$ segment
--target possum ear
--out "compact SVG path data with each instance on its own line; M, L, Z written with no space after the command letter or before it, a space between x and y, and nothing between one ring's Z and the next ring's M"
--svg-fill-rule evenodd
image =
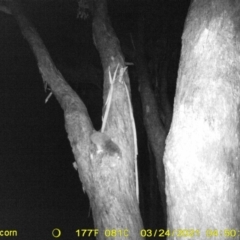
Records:
M96 131L96 132L93 133L90 137L91 141L96 145L104 145L106 141L110 140L110 137L108 136L104 133Z

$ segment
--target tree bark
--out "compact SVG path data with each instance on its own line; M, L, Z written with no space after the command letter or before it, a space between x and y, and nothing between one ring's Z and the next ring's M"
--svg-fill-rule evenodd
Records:
M113 87L114 94L112 96L111 106L109 111L107 124L104 132L121 148L121 159L116 161L114 169L110 169L107 162L103 164L104 168L109 170L109 175L108 180L106 177L106 183L99 186L99 193L104 192L105 197L98 199L92 207L98 209L98 217L96 214L94 217L97 227L101 229L104 228L127 229L132 233L127 237L130 239L140 239L139 231L143 228L136 196L135 173L135 162L136 147L134 144L134 137L135 125L131 119L132 109L129 101L130 89L129 79L127 71L123 71L125 67L124 62L124 58L121 52L119 41L111 26L110 20L107 13L107 4L105 0L93 1L93 6L92 10L93 16L93 35L95 46L99 51L104 73L104 102L106 103L110 89ZM116 73L116 80L112 86L110 78ZM106 108L103 108L103 115L106 115ZM120 77L122 74L122 81ZM113 159L108 160L112 162Z
M168 239L175 239L182 236L186 239L198 238L203 239L210 237L221 239L229 239L229 229L234 236L239 236L240 216L239 210L240 194L239 164L240 160L240 131L239 127L240 121L240 114L239 110L240 102L240 44L239 23L240 5L239 1L221 0L194 0L189 11L182 40L182 47L180 67L178 74L177 86L174 107L173 119L170 132L167 138L164 159L166 174L166 183L168 227L172 235Z
M94 223L99 232L96 239L137 239L141 239L140 232L143 227L138 205L136 193L135 177L134 170L135 172L136 143L134 140L135 126L132 117L130 97L129 78L126 70L124 67L124 60L120 50L119 43L110 24L107 14L107 6L105 0L93 1L93 33L96 45L100 54L104 70L104 100L106 104L104 111L104 117L108 109L105 128L102 128L102 132L96 132L93 128L85 106L81 100L64 79L53 63L48 52L35 29L23 14L21 8L16 1L9 0L7 3L10 10L16 19L24 36L32 48L45 84L49 86L64 111L65 125L76 162L75 166L78 170L80 179L82 182L83 188L88 194L93 213ZM109 92L113 92L109 100ZM107 108L110 100L110 108Z
M161 196L161 200L164 214L163 218L166 222L166 212L165 214L166 206L165 183L165 175L163 163L163 157L165 145L166 133L165 129L160 119L159 114L157 103L152 89L150 83L150 78L148 72L144 54L144 11L140 11L139 15L138 26L138 36L136 54L136 67L138 74L139 90L142 102L143 114L144 123L146 130L149 142L155 158L158 178L159 189Z
M55 66L44 44L34 27L24 15L20 5L15 1L9 0L7 3L11 13L16 19L22 33L32 49L37 61L38 67L43 79L46 91L47 86L49 86L52 92L60 104L64 112L65 125L75 158L78 163L78 167L79 175L83 185L83 188L87 188L86 186L88 182L91 182L90 166L88 162L90 147L90 136L94 130L86 108L84 104L79 97L66 82L61 74Z

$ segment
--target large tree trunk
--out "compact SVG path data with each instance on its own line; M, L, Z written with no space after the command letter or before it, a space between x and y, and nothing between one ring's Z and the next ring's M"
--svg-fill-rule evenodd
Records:
M136 191L135 172L136 168L135 161L137 152L134 120L132 117L132 111L130 97L129 78L124 63L124 59L120 51L119 42L114 33L107 15L107 6L105 0L93 1L92 9L94 17L93 22L93 31L95 42L100 54L104 71L104 98L106 105L104 112L104 125L101 132L97 132L94 130L86 108L82 101L67 83L52 61L48 52L35 29L21 11L21 7L14 1L9 0L7 3L10 11L16 19L21 29L22 33L32 48L45 84L49 85L53 93L59 102L64 112L66 128L76 162L74 166L78 171L84 189L88 194L93 213L95 228L100 231L97 235L97 239L126 239L126 237L133 240L140 239L140 232L143 227L138 205Z
M240 156L240 114L239 110L240 98L240 43L239 26L240 2L227 0L194 0L189 11L182 40L182 48L181 59L174 105L174 114L170 132L167 138L164 160L166 175L166 184L168 227L172 231L170 239L175 239L179 236L184 236L184 239L206 239L214 236L218 239L229 239L229 234L239 236L240 216L239 208L240 196L239 166ZM223 231L229 229L233 231Z

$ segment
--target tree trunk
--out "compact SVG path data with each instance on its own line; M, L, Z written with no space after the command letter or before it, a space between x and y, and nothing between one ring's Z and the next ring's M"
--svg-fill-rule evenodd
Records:
M104 70L104 99L106 105L104 109L104 125L99 133L94 130L86 108L82 101L67 83L52 61L48 52L35 29L23 14L21 8L16 1L9 0L7 3L10 11L16 19L21 29L22 33L32 48L38 63L39 70L42 75L45 85L48 85L64 110L65 124L76 162L73 166L78 169L80 180L89 197L93 213L95 228L98 229L97 239L141 239L140 232L143 227L137 200L136 190L137 184L135 175L136 165L135 161L137 152L136 145L135 125L132 116L132 110L130 98L129 78L124 64L124 60L120 51L119 42L114 33L107 15L107 8L105 0L94 1L92 7L94 17L93 22L93 33L96 45L99 50Z
M194 0L189 11L182 40L182 52L175 99L173 119L170 132L167 138L164 160L166 175L166 184L168 227L172 235L169 239L175 239L184 235L184 239L205 239L212 237L219 239L228 239L239 235L240 217L239 209L240 195L239 167L240 155L240 131L239 126L240 122L240 45L239 24L240 2L227 0Z
M136 195L136 187L138 191L138 178L135 186L135 182L137 175L137 167L135 163L137 151L135 125L132 113L132 108L130 100L130 89L129 78L124 63L124 58L121 52L119 42L112 27L108 17L106 0L93 1L92 13L93 15L93 35L95 46L99 51L104 73L104 101L106 105L103 111L104 118L108 113L107 123L105 129L102 128L102 132L110 137L110 139L120 147L120 158L105 157L101 165L103 172L99 172L99 166L96 170L96 176L99 176L101 183L98 178L96 183L98 187L97 192L101 197L95 199L91 205L95 213L93 214L95 226L100 229L125 229L130 234L126 237L129 239L140 239L140 232L143 227ZM111 105L107 114L107 100L112 87L113 92L111 99ZM117 239L123 239L127 236L121 236L117 234ZM111 239L116 239L113 235ZM104 237L98 239L106 239ZM113 79L116 75L116 80Z
M142 8L139 13L138 26L138 34L136 54L136 67L138 74L139 90L142 102L143 114L144 123L146 130L148 139L156 162L156 166L158 178L159 192L160 190L162 209L163 207L163 214L162 219L166 220L166 207L165 184L165 176L163 162L163 157L165 145L166 133L165 129L163 125L159 116L159 112L157 104L152 88L150 84L150 78L148 73L144 50L144 19L143 14L144 10Z

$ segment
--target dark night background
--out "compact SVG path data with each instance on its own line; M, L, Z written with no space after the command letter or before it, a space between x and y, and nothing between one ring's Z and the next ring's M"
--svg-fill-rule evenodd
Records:
M87 195L83 193L81 184L77 173L72 166L74 159L64 126L63 111L53 95L45 105L45 100L48 95L44 90L43 82L38 70L35 58L28 44L23 37L15 20L12 16L0 12L0 132L0 229L17 230L19 239L52 239L51 232L54 228L60 228L62 232L62 239L76 239L75 230L82 228L94 228ZM85 20L77 19L77 1L30 1L24 0L23 4L27 17L32 22L50 53L51 57L66 79L80 95L87 107L95 128L99 129L101 125L102 97L102 74L101 65L98 53L93 44L91 29L91 17ZM168 75L172 85L169 94L172 101L174 93L174 85L176 80L182 30L188 7L189 1L171 1L149 0L146 10L149 16L146 20L146 42L153 42L161 38L161 29L164 19L160 14L162 5L168 2L168 41L178 56L171 62ZM137 14L136 1L120 1L112 0L109 5L109 14L115 31L123 48L132 48L130 34L136 34L137 22ZM138 95L136 79L134 83L134 66L128 67L131 80L134 112L137 126L140 154L144 157L148 150L141 112L140 98ZM148 189L147 173L140 169L145 169L146 162L139 162L140 174L143 178L141 186ZM77 69L84 69L73 76L69 72L77 72ZM74 77L80 77L78 83ZM144 220L145 227L150 227ZM126 61L133 61L133 59L127 59L126 55Z

